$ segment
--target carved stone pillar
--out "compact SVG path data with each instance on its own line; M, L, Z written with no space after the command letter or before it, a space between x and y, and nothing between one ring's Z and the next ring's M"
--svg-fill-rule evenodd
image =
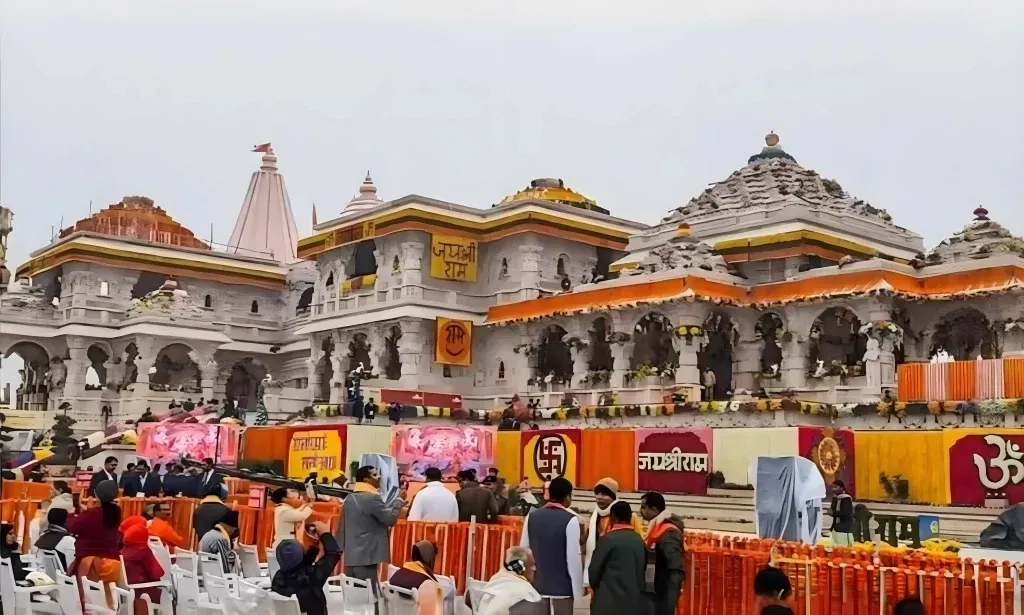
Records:
M126 365L121 357L112 357L104 362L103 366L105 370L106 380L104 385L107 390L115 391L119 390L123 383L126 373Z
M306 360L307 372L307 393L310 403L316 400L321 383L320 379L320 375L317 369L318 360L311 357Z
M404 319L399 322L402 333L399 343L399 351L402 380L407 377L414 378L418 376L420 356L425 345L425 337L422 331L424 324L421 319Z
M138 354L135 358L135 364L138 369L133 391L137 393L144 392L148 395L150 374L149 371L155 364L158 346L155 340L151 338L137 338L135 343Z
M368 351L370 358L371 364L370 368L374 374L383 377L384 367L383 363L385 354L385 325L382 323L373 323L366 332L367 338Z
M807 355L807 346L794 338L791 342L782 342L783 359L781 368L782 374L782 387L788 389L805 389L807 385L808 360Z
M347 396L345 390L346 378L347 374L345 365L346 361L344 356L336 352L331 357L332 375L329 383L330 387L330 394L329 403L334 404L340 404L344 402Z
M70 397L79 397L84 393L86 374L90 364L87 354L88 342L86 338L69 335L66 339L69 359L64 361L66 368L66 380L64 386L64 395Z
M698 357L697 353L699 348L697 340L693 340L692 344L680 343L678 347L679 351L678 366L675 372L675 384L680 385L699 386L701 383L701 377L698 365Z
M199 366L200 372L200 383L203 397L207 400L215 399L215 387L219 370L219 366L212 356L202 358L206 361Z
M422 265L424 249L424 244L420 242L405 242L400 245L401 250L402 270L401 280L403 297L421 297L423 293L422 286ZM403 337L405 334L405 330L403 325Z
M626 374L630 368L630 362L635 344L632 340L627 342L615 343L611 344L611 350L613 361L613 369L609 385L613 388L624 388L626 385Z
M586 375L588 371L588 365L590 354L589 348L581 345L571 346L571 351L573 363L573 372L569 388L583 388L583 379Z

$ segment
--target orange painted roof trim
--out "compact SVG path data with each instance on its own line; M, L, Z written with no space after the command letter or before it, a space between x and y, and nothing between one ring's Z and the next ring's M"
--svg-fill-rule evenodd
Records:
M923 277L917 277L911 274L884 270L839 272L834 274L760 285L748 288L690 275L677 278L587 290L492 307L488 311L486 324L500 324L505 322L625 307L640 303L658 303L683 298L694 298L746 306L772 305L837 296L851 296L884 291L907 297L941 299L967 294L1001 291L1013 287L1024 288L1024 267L1008 265L991 268Z

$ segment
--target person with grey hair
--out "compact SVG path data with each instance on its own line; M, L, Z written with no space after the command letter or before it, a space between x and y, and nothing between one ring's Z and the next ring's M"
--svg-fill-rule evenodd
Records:
M550 608L533 586L533 582L536 569L534 557L530 548L523 546L513 546L506 551L502 569L490 578L480 596L476 597L479 604L474 612L480 615L536 615L547 614Z

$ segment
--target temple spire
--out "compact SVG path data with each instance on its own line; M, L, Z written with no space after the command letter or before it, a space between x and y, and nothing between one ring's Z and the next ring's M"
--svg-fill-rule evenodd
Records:
M298 233L283 176L278 172L276 156L269 142L252 150L263 154L260 168L253 172L249 186L227 248L228 253L271 259L284 263L296 262Z

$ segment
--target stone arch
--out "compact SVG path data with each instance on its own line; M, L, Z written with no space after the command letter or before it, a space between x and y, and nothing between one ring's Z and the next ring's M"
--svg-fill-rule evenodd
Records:
M755 325L755 338L760 341L761 346L760 353L760 370L763 375L769 375L773 377L781 373L783 357L782 347L783 339L786 334L784 323L781 316L773 312L764 312L758 319Z
M295 312L296 316L307 314L310 312L312 302L314 294L314 287L310 286L301 293L297 303Z
M45 410L47 406L48 395L47 374L49 370L50 354L42 345L33 341L23 340L11 345L4 354L4 359L15 359L10 361L17 369L18 376L9 383L11 387L11 401L16 409L23 410Z
M354 371L361 362L365 373L372 373L376 367L372 363L370 355L370 347L367 334L360 332L354 334L349 344L348 353L349 361L347 372Z
M571 261L569 255L565 253L560 253L556 259L556 277L561 279L569 276L570 267Z
M986 359L1000 358L1001 352L998 333L987 316L975 307L962 307L953 309L943 314L936 322L929 355L931 358L943 349L956 360L973 360L980 356Z
M543 380L549 375L553 375L555 381L562 383L570 382L573 375L572 371L573 363L569 346L563 339L567 334L566 329L557 324L551 324L542 331L538 347L537 377Z
M200 368L191 357L196 351L186 343L176 342L163 347L156 355L156 359L152 368L149 381L151 389L201 393L201 375Z
M88 347L86 354L89 365L86 371L86 388L104 388L107 384L107 369L105 364L110 360L112 353L108 346L100 342L95 342Z
M259 361L250 357L246 357L234 363L231 368L230 373L225 385L225 398L231 400L236 408L241 411L255 411L257 403L257 389L260 383L266 376L268 372L267 368Z
M593 372L611 371L613 367L613 358L608 338L612 325L608 318L601 316L593 320L588 330L589 348L588 369Z
M384 340L383 367L379 370L382 377L393 380L397 380L401 378L402 370L402 366L399 349L399 346L402 335L401 328L397 325L393 325L387 331Z
M710 314L703 324L704 336L704 342L698 353L698 366L704 382L703 374L709 369L715 374L715 383L710 399L715 400L728 399L733 387L733 352L736 339L735 325L728 315L717 311Z
M831 365L855 366L861 361L866 349L866 336L860 333L861 320L851 309L841 306L825 309L813 322L809 334L810 349L809 356L811 370L815 368L820 360L827 371Z
M635 370L642 366L647 366L661 370L678 365L678 353L675 348L674 338L675 334L673 325L667 316L659 312L648 312L639 319L634 326L633 335L634 346L630 361L630 369Z

